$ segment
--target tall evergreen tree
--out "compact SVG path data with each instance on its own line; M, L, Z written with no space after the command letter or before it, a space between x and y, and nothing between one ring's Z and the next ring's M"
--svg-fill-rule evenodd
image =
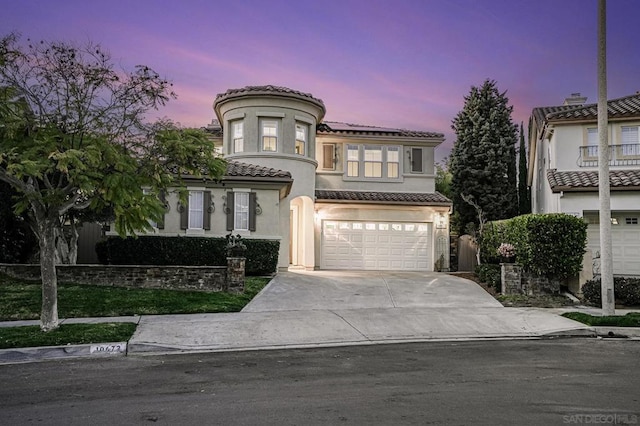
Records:
M457 133L450 160L451 182L454 206L460 217L459 226L462 232L469 223L478 224L478 208L482 210L484 216L488 221L514 217L518 212L515 146L517 138L517 127L512 121L511 115L513 107L508 105L506 92L500 93L494 80L486 80L481 87L472 87L469 95L465 97L465 105L453 120L452 129ZM477 207L463 200L463 196L472 200Z
M521 121L520 130L519 157L518 174L518 191L519 215L531 213L531 206L530 191L527 184L527 159L524 134L523 129L523 124Z

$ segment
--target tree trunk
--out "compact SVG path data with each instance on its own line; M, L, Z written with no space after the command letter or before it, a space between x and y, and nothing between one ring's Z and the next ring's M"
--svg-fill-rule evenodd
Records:
M54 222L48 221L43 221L39 223L39 230L38 234L40 251L40 262L42 286L42 306L40 319L41 321L41 329L46 332L53 330L59 327L58 311L57 306L57 285L56 262L56 235L57 229Z
M69 247L68 264L73 265L77 264L78 246L79 233L78 230L77 223L75 219L71 218L70 225L70 234L71 232L70 239L68 245Z
M55 259L56 264L70 264L69 260L70 252L68 243L62 226L56 227L55 232L55 246L56 248Z

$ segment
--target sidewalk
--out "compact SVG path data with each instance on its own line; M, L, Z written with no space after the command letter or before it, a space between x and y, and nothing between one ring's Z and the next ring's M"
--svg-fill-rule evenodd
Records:
M66 357L158 354L215 351L231 351L361 345L407 342L484 340L499 339L536 339L566 336L594 337L599 336L640 338L640 328L616 330L602 327L592 328L559 315L567 311L579 311L597 315L601 311L597 308L575 307L553 309L531 308L505 308L471 281L445 275L424 274L344 274L314 272L305 274L280 273L241 313L136 316L111 318L80 318L61 321L67 323L127 321L139 324L130 341L90 345L0 350L0 364ZM38 321L0 322L0 327L38 324Z

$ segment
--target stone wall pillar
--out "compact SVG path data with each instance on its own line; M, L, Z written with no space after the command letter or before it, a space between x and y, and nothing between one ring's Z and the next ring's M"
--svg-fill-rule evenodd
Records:
M518 264L512 263L501 263L501 292L503 295L512 294L523 294L522 281L522 266Z
M227 257L227 286L228 290L233 291L242 292L244 291L245 277L245 264L246 258L242 257Z

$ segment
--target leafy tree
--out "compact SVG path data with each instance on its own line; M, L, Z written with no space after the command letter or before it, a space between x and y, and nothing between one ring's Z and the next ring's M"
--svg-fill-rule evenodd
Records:
M523 129L523 124L521 121L520 130L519 157L518 172L518 192L519 214L521 215L531 213L531 207L530 190L527 184L527 159L524 134Z
M224 161L215 157L213 142L200 130L182 129L167 120L150 125L144 121L145 113L162 105L175 96L168 81L146 66L138 66L132 71L115 69L108 54L98 45L90 43L82 47L63 42L30 42L23 46L15 34L0 39L0 180L9 183L17 192L17 201L14 206L17 213L26 213L27 221L39 243L42 284L41 328L46 331L58 328L56 260L56 239L63 235L63 226L66 219L88 209L94 212L112 209L116 231L123 236L150 229L149 219L158 221L165 210L158 193L165 188L176 187L184 194L183 175L206 176L216 179L224 173ZM146 195L142 188L150 189Z
M486 80L481 87L472 87L469 95L465 97L465 105L453 120L452 127L457 136L450 159L450 170L452 175L451 186L453 197L454 208L460 215L460 227L469 224L479 226L477 212L479 208L488 221L514 217L518 211L515 165L515 146L517 129L511 118L512 109L505 94L499 92L495 81ZM463 197L474 200L475 206L464 201Z
M436 163L435 166L436 172L435 181L435 185L436 191L449 198L452 198L451 183L451 174L449 171L445 161L445 164Z

